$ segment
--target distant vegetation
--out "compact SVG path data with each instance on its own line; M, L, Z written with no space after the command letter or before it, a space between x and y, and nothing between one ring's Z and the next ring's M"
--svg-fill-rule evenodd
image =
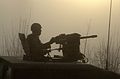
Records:
M19 56L23 55L24 52L22 48L21 43L18 37L18 33L21 32L25 34L26 35L27 35L29 27L28 28L29 24L29 20L20 18L18 22L18 24L16 24L17 22L12 24L9 26L7 27L11 27L8 29L11 31L6 30L6 28L4 28L6 24L4 26L2 30L1 31L1 35L2 39L0 40L2 44L0 45L2 45L1 48L2 46L1 53L0 55L9 56Z
M116 72L120 72L120 46L119 41L120 43L119 37L116 35L119 35L114 33L110 36L112 36L110 39L109 49L108 60L108 69L111 71ZM97 49L94 53L94 54L93 58L89 57L88 58L90 59L90 63L95 65L101 68L106 69L107 54L107 47L106 42L104 39L102 40L97 44L98 48ZM91 48L86 50L88 50L88 51L87 53L89 54L88 57L89 55L90 57L90 52L92 51L89 51L91 49L93 48ZM94 50L95 49L92 50L93 52Z

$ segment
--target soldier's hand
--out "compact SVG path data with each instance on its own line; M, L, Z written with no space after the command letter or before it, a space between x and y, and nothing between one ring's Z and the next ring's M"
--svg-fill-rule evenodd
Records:
M50 42L50 44L54 43L55 39L55 37L52 37L49 42Z

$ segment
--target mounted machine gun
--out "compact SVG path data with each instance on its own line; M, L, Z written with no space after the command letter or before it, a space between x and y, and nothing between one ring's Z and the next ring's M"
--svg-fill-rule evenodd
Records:
M50 49L53 50L58 50L58 51L62 50L63 56L62 60L65 61L71 62L75 61L80 60L84 63L86 62L89 60L86 61L87 57L86 59L85 55L80 52L80 39L94 38L98 36L97 35L85 36L81 37L81 35L77 33L74 33L70 34L66 34L68 35L64 34L61 34L55 37L54 36L54 41L56 44L60 44L59 47L60 48L54 49Z

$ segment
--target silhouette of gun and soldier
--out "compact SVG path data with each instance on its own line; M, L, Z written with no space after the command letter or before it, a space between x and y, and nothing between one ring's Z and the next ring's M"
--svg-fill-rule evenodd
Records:
M41 34L42 28L40 24L38 23L33 23L31 26L31 28L32 34L30 34L26 37L28 38L25 38L25 35L21 33L19 33L19 35L23 48L25 52L25 54L23 58L23 60L36 61L55 61L68 62L72 62L80 60L84 63L88 61L85 60L87 59L84 54L83 55L80 51L80 39L93 38L98 36L96 35L94 35L81 37L81 35L77 33L67 34L61 34L55 37L52 37L49 42L45 43L46 44L41 43L41 39L40 41L39 37ZM63 56L61 57L56 55L52 58L49 53L52 51L55 51L53 50L58 50L58 51L62 50ZM53 44L54 43L59 44L59 48L55 49L51 49L51 44ZM46 55L48 56L45 56Z

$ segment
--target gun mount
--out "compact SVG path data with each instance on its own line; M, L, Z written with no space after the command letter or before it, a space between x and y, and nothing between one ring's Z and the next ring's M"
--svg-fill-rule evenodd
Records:
M59 48L57 49L51 49L54 50L58 50L58 51L62 50L63 54L63 60L66 61L74 61L81 60L84 64L86 62L89 60L86 61L87 57L86 59L85 55L80 52L80 39L94 38L98 36L96 35L94 35L81 37L81 35L77 33L74 33L70 34L66 34L68 35L64 34L61 34L55 37L54 36L54 41L56 44L60 44Z

